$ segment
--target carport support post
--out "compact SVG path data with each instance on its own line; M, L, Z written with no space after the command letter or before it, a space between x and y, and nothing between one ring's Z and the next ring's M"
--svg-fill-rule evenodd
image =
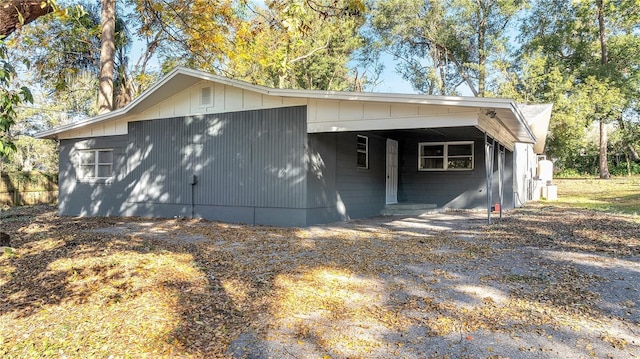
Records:
M500 207L499 214L499 218L502 219L503 204L504 188L504 176L505 154L505 146L498 144L499 154L498 158L499 190L499 201Z
M488 224L491 224L491 204L492 200L493 180L493 174L494 152L495 141L493 138L490 143L486 132L485 134L485 165L486 169L487 189L487 216Z

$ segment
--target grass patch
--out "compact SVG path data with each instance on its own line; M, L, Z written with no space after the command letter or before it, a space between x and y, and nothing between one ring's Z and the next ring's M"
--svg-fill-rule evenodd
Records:
M591 178L559 179L554 180L558 187L558 200L552 203L558 206L593 210L605 212L632 214L638 215L640 212L640 176L635 176L631 177L616 177L606 180Z

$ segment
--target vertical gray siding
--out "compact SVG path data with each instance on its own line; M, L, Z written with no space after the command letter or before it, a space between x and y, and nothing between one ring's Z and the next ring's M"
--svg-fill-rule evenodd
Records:
M325 223L349 219L344 211L339 211L337 206L338 194L336 187L336 145L337 137L335 133L308 134L307 167L307 207L308 205L306 220L307 224Z
M346 208L350 218L359 218L379 215L385 204L386 190L385 186L386 180L386 138L370 133L352 133L337 133L336 180L336 188ZM356 148L357 134L367 135L369 139L369 169L358 169L356 162Z
M190 156L186 153L192 145L192 131L186 119L177 118L129 123L129 135L131 147L128 152L132 190L127 202L136 203L156 203L189 204L191 196L190 191Z
M307 220L309 224L366 217L378 215L384 206L385 198L386 138L371 133L359 132L349 132L345 133L326 133L309 135L309 166L307 178L308 188L308 211ZM368 135L369 139L369 169L357 169L357 157L356 144L358 134Z
M506 209L511 209L515 208L515 192L516 190L514 184L514 170L515 166L514 159L514 154L512 151L506 150L505 156L504 177L504 190L503 207ZM497 173L495 175L497 178Z
M235 222L289 226L299 226L378 215L385 203L386 138L399 141L399 173L398 200L402 202L433 203L441 207L458 208L486 208L486 194L483 133L473 128L426 131L387 131L306 134L306 107L285 108L134 122L129 124L129 135L67 140L62 140L60 146L60 213L70 215L136 215L162 217L190 216L192 212L198 217ZM475 169L471 171L422 172L417 170L418 142L473 140L475 144ZM114 177L107 181L84 182L76 180L76 150L84 148L112 148L114 157ZM505 165L505 209L513 206L513 154L507 150ZM369 136L369 169L357 169L357 134ZM497 161L494 167L494 202L498 202ZM197 184L192 185L193 175L197 175Z
M463 129L455 130L447 131L446 137L416 133L402 132L399 137L399 177L398 202L425 203L435 204L439 207L459 209L482 209L486 208L487 199L486 194L486 178L484 140L484 135L478 130ZM423 142L458 141L469 141L474 140L474 169L469 171L418 171L418 143ZM513 187L512 183L513 157L512 152L507 151L505 157L505 185L504 190L505 198L504 207L510 209L513 205ZM498 202L498 178L497 149L496 145L494 161L493 203Z
M142 153L139 163L133 171L135 177L140 179L133 194L131 202L138 202L139 196L145 201L176 203L191 203L191 180L193 175L197 176L195 203L199 205L299 208L305 208L304 150L306 133L305 111L303 107L282 109L251 111L194 117L165 119L130 123L130 133L134 153ZM164 191L156 192L148 190L155 187L156 180L165 183Z
M305 154L306 136L306 107L293 107L276 109L143 121L129 123L129 135L80 140L61 140L60 164L61 170L61 213L73 215L136 215L166 217L173 216L191 216L192 206L196 216L238 222L293 225L304 225L306 202ZM76 179L71 150L79 145L94 148L113 148L119 165L114 166L115 177L107 183L79 183ZM197 175L197 185L191 186L193 175Z
M205 122L203 151L205 155L197 157L200 170L196 171L199 179L197 187L198 204L211 204L229 206L245 206L291 208L304 208L306 204L305 161L304 150L306 142L306 109L302 107L236 113L208 117Z
M435 204L439 207L460 208L473 208L486 207L486 186L484 158L484 146L482 142L474 139L474 169L469 171L418 171L418 142L426 142L435 141L428 138L411 137L400 140L400 148L398 201L403 202Z
M100 215L121 215L122 205L126 198L126 184L121 180L126 171L126 150L128 143L128 136L111 136L109 137L89 138L69 140L61 140L59 150L59 213L67 215L83 215L87 216ZM82 149L113 149L113 170L114 176L113 180L78 181L76 173L77 165L77 152Z
M484 134L473 127L463 129L450 129L434 132L418 131L378 131L360 134L369 135L369 162L370 168L366 170L358 169L356 163L356 138L358 132L309 134L309 140L307 186L308 205L307 224L319 223L378 215L385 204L386 158L386 138L392 138L399 142L399 170L398 202L429 203L442 207L464 209L485 209L487 204L484 144ZM418 171L418 142L441 142L445 141L474 141L474 169L470 171ZM505 158L504 201L504 208L513 208L513 154L507 150ZM493 203L498 202L498 177L496 160L494 166L494 190Z

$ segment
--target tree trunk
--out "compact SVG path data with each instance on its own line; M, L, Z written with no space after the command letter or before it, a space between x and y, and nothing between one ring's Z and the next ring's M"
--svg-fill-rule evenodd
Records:
M44 2L44 6L42 6L43 1L38 0L34 1L16 0L3 0L0 6L0 37L10 35L22 26L31 22L42 16L54 11L49 2Z
M625 152L625 156L627 168L627 173L630 178L632 174L631 169L631 163L629 155L626 153Z
M604 16L603 9L603 0L597 0L596 5L597 3L597 11L599 30L599 37L601 48L601 63L604 67L608 62L608 56L606 40L606 32Z
M477 96L481 97L485 97L486 77L486 50L485 52L486 42L487 23L488 11L481 5L479 5L478 16L480 20L479 25L478 34L478 87Z
M599 125L600 136L599 151L599 163L600 179L609 179L610 175L608 167L607 154L608 136L606 127L606 123L602 120L600 120Z
M113 89L114 67L115 45L114 39L115 33L115 0L102 0L101 25L101 40L100 65L99 91L98 104L100 114L113 111Z
M452 52L442 45L436 43L436 46L444 52L446 57L454 62L455 65L463 79L471 91L474 97L479 97L478 92L472 80L464 69L464 67Z
M438 67L440 79L438 86L441 89L440 92L443 95L450 95L446 86L446 68L445 70L446 62L446 55L436 47L436 57L438 60Z
M608 167L607 154L607 148L608 142L605 118L599 118L600 133L599 154L600 158L599 163L600 179L606 179L610 178L610 175ZM604 68L608 63L608 57L606 39L606 32L603 8L603 0L598 0L596 1L599 30L599 37L601 49L601 64Z

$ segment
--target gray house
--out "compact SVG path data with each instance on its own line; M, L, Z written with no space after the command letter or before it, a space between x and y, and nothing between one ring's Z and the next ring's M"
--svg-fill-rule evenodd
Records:
M518 206L528 199L535 167L535 154L543 149L551 106L528 109L529 115L509 99L272 89L185 68L176 68L139 97L122 109L40 133L38 137L58 140L60 144L59 212L63 215L86 216L139 216L162 217L184 216L241 223L300 226L379 215L386 205L413 203L431 204L440 208L465 209L485 208L500 202L503 209Z

